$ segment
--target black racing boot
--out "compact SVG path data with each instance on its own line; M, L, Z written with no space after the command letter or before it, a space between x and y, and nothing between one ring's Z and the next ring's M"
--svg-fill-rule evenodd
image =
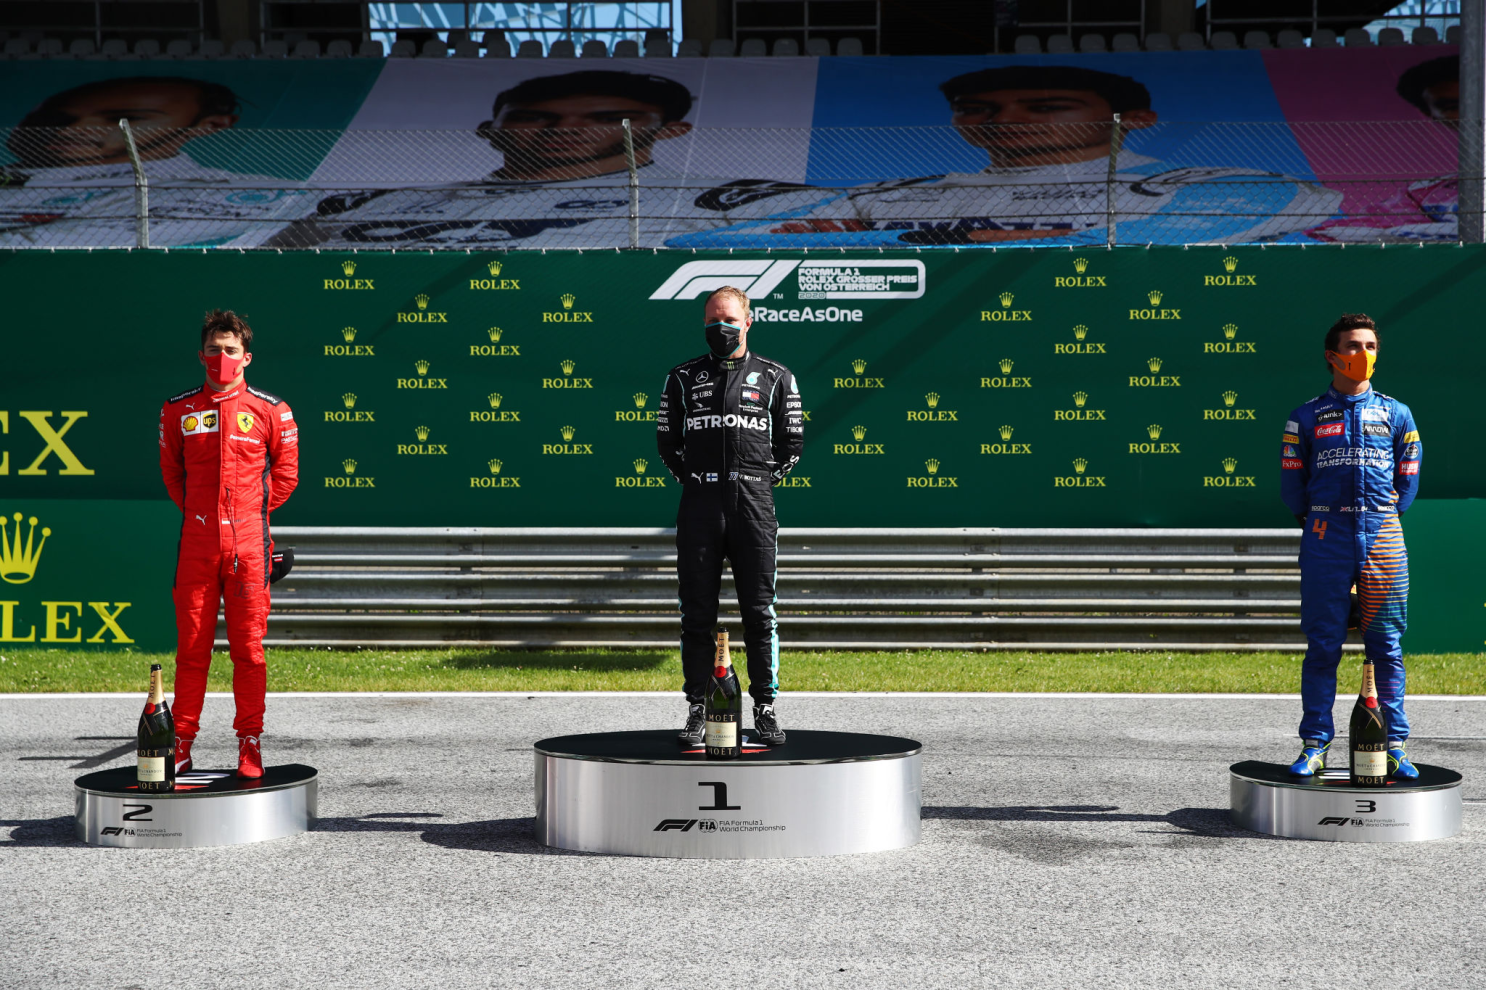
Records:
M784 745L787 735L779 725L772 702L763 704L754 704L753 713L754 729L760 740L767 745L772 746Z
M678 743L684 746L699 746L703 745L705 726L705 717L703 704L698 703L689 704L687 720L683 729L678 735Z

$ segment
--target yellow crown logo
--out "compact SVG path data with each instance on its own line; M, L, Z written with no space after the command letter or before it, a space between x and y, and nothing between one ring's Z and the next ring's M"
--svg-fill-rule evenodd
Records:
M572 440L576 432L574 427L570 425L566 425L560 428L560 434L565 442Z
M861 442L864 438L867 431L865 427L860 425L852 426L852 434L855 440Z
M426 441L430 434L430 430L427 426L419 425L414 431L417 438L420 442Z
M1238 263L1238 259L1232 256L1228 256L1223 259L1223 265L1227 273L1233 273L1236 269Z
M850 363L855 373L859 375L863 373L868 363L863 359L855 359Z
M636 458L633 463L637 474L643 475L648 467L648 463L646 459L642 458Z
M1232 407L1235 405L1237 397L1237 393L1233 391L1225 391L1222 396L1225 407Z
M28 519L30 530L23 545L21 530L22 513L16 512L12 517L16 525L13 543L6 532L6 520L0 515L0 579L11 584L25 584L33 578L47 537L53 532L49 527L41 529L41 541L36 543L35 538L38 519L33 516Z
M1148 435L1151 440L1158 440L1161 434L1163 427L1158 424L1151 424L1146 428Z
M1010 307L1014 299L1014 293L1007 291L1000 293L999 299L1003 308Z
M1080 475L1085 473L1088 463L1087 459L1081 457L1076 459L1072 462L1076 473Z
M495 392L491 392L487 397L489 403L492 408L499 408L503 397L501 393Z
M430 297L424 293L420 293L414 297L415 304L419 310L426 310Z
M636 407L642 410L648 400L648 394L641 392L637 392L632 397Z
M502 335L502 329L499 327L490 327L487 331L490 341L493 343L499 342Z
M1073 399L1076 407L1083 408L1087 402L1088 396L1085 392L1080 391L1073 394Z
M1088 331L1087 325L1078 325L1073 328L1074 335L1077 341L1082 341L1086 338Z
M1003 441L1010 441L1014 432L1014 428L1009 425L1002 425L998 431L1000 436Z
M576 366L574 360L566 359L560 362L561 369L565 375L570 375Z
M415 369L420 376L425 376L430 368L430 363L429 361L421 359L415 362Z
M354 341L357 331L355 327L344 327L341 332L345 341L349 343Z
M358 264L353 260L343 260L341 264L343 272L346 276L353 276Z
M488 262L487 269L492 276L498 276L502 270L503 262L499 260L495 260Z
M343 393L342 398L341 396L345 408L350 409L354 408L357 398L357 396L353 393Z
M1232 340L1235 338L1238 328L1235 324L1230 323L1223 326L1222 331L1225 339Z
M1147 360L1147 366L1152 373L1156 373L1160 371L1163 363L1162 359L1158 357L1152 357Z
M932 458L925 461L926 469L930 475L936 475L940 466L940 461Z
M570 293L565 293L560 298L561 303L564 310L571 310L576 300L576 296Z
M1009 374L1014 366L1014 361L1011 359L1004 358L999 360L998 365L1003 374Z
M1152 306L1159 305L1163 297L1163 292L1160 290L1151 290L1148 294L1148 298Z
M499 474L503 464L502 460L493 458L488 461L487 464L492 474Z
M1088 265L1087 259L1080 257L1075 259L1073 263L1077 274L1083 274L1086 272Z
M342 465L346 474L350 475L355 473L357 465L357 461L348 458L342 461Z
M1231 474L1235 471L1237 462L1235 458L1229 457L1223 459L1222 463L1225 474Z
M941 398L939 394L935 392L929 392L925 397L927 406L931 409L937 408Z

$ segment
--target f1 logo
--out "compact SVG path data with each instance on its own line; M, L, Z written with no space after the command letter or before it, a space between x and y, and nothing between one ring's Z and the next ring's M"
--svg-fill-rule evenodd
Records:
M1348 824L1350 818L1346 816L1338 817L1326 817L1320 820L1317 824L1323 826L1327 825L1344 826Z
M695 825L697 820L693 819L664 819L657 825L653 831L679 831L684 832L688 831Z

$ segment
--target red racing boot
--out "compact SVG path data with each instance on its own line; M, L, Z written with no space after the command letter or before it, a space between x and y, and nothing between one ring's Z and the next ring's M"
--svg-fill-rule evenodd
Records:
M178 738L175 747L175 772L177 776L190 772L193 767L191 748L194 740Z
M259 738L255 736L246 736L239 739L239 763L237 775L246 778L261 778L263 774L263 768Z

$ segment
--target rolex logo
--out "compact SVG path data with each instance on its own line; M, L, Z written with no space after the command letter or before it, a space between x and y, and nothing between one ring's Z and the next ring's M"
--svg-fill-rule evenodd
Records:
M931 475L937 475L940 465L940 461L936 459L930 459L926 460L925 464L927 472Z
M1237 393L1233 391L1225 391L1222 395L1223 402L1226 407L1232 407L1235 405L1237 397Z
M493 343L499 342L502 335L502 329L499 327L490 327L487 331L490 341Z
M1161 425L1157 424L1152 424L1146 428L1148 435L1151 440L1155 440L1159 439L1163 429Z
M1073 397L1076 408L1083 408L1087 402L1088 396L1086 392L1081 391L1073 393Z
M492 409L499 408L503 397L501 393L495 392L491 392L487 397L487 398Z
M415 435L420 443L428 440L431 430L426 426L421 425L414 428Z
M430 297L427 294L421 293L414 297L415 304L419 310L426 310L429 302Z
M503 264L501 260L492 260L487 265L487 269L492 276L498 276L502 270Z
M565 359L560 362L561 369L564 375L571 375L576 365L574 361L569 359Z
M1223 326L1222 331L1225 339L1230 341L1234 339L1239 328L1234 324L1229 323Z
M415 368L419 376L425 376L430 368L430 363L429 361L421 359L415 362Z
M927 406L931 409L937 408L940 401L940 395L935 392L929 392L925 397Z
M576 431L574 427L570 425L566 425L560 428L560 432L562 439L566 442L572 441Z
M1087 325L1078 325L1073 328L1074 335L1077 341L1082 341L1086 338L1088 331Z
M1010 374L1014 366L1014 361L1010 359L1004 358L997 362L1002 374Z
M1235 458L1229 457L1222 460L1222 464L1225 474L1232 474L1235 472L1237 462Z
M867 363L864 359L855 359L851 362L851 366L856 374L860 375L864 373Z
M1222 262L1226 272L1231 274L1231 273L1235 272L1238 262L1237 258L1230 256L1226 256Z
M357 465L357 461L349 458L342 461L342 465L344 470L347 475L354 475Z
M12 518L16 526L13 542L7 532L5 519L0 515L0 579L11 584L23 584L29 582L34 576L46 539L53 532L49 527L41 529L41 539L39 543L35 541L38 519L34 516L27 519L30 528L23 545L22 538L22 513L16 511ZM10 635L7 622L6 636Z
M570 293L565 293L560 298L561 304L564 310L571 310L576 302L576 296Z
M1075 268L1076 273L1081 275L1086 272L1088 265L1087 259L1081 257L1074 259L1073 263Z
M353 276L358 264L353 260L343 260L341 264L343 272L346 276Z
M1162 359L1158 357L1152 357L1147 360L1147 366L1152 373L1156 373L1160 371L1163 363Z
M1008 308L1012 305L1014 298L1014 294L1008 291L1001 293L999 297L1000 302L1003 308Z
M353 342L357 333L356 327L344 327L341 332L344 339L347 343Z
M648 395L642 392L637 392L632 397L635 404L636 408L643 409L648 399Z
M998 431L1000 436L1003 441L1010 441L1014 432L1014 428L1009 425L1002 425Z
M867 431L865 427L860 425L852 426L851 432L855 440L859 442L863 440Z
M1087 459L1081 457L1073 460L1073 464L1076 474L1083 475L1086 471L1088 464Z
M486 463L492 475L498 475L502 467L503 463L500 459L492 458Z
M353 409L357 400L357 396L353 393L343 393L341 398L346 409Z
M1156 306L1159 305L1163 297L1163 292L1160 290L1151 290L1148 294L1148 298L1152 306Z
M636 473L642 475L645 473L648 466L647 460L643 458L636 458L633 463Z

